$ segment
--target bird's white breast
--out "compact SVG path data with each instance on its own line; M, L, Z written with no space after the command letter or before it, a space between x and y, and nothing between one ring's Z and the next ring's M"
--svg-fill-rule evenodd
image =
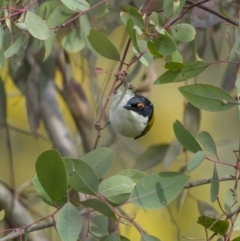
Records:
M121 92L117 93L113 100L110 111L110 122L113 128L122 135L134 138L138 136L143 132L146 127L148 121L148 117L145 117L136 113L136 112L123 108L123 106L127 104L128 100L134 96L135 95L131 92L127 92L120 104L116 107L116 103L117 104L121 94Z

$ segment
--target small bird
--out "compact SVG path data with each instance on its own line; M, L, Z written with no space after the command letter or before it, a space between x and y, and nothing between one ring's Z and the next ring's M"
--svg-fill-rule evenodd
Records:
M148 99L141 95L128 91L125 94L122 100L120 101L122 91L117 91L114 95L110 110L110 114L109 119L110 119L110 123L115 130L122 135L128 137L132 138L137 139L141 137L147 133L151 128L154 122L155 117L154 116L154 108L152 103Z

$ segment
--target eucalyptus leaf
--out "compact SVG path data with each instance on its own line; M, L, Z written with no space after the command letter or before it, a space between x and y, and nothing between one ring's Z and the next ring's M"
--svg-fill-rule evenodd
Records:
M158 238L153 236L146 233L142 233L141 236L141 237L140 241L160 241Z
M237 105L237 102L230 94L223 90L217 87L211 85L203 84L197 84L195 85L189 85L181 87L179 87L179 90L184 97L191 103L198 108L208 111L212 111L214 112L227 110Z
M213 174L212 176L210 192L211 196L211 202L215 202L218 196L219 190L219 181L217 169L215 164L214 166Z
M214 232L223 236L225 236L226 235L228 230L230 226L230 225L229 221L220 220L213 218L212 218L205 216L200 216L198 219L197 223L208 229L209 229Z
M42 186L50 198L51 198L52 202L54 202L62 198L66 194L67 188L67 178L64 164L62 158L58 152L58 151L54 150L50 150L42 153L38 158L36 164L36 170L38 178Z
M116 47L114 45L104 34L100 32L95 29L91 29L88 37L87 37L92 46L98 53L104 57L113 60L118 61L120 60L120 56L118 51Z
M195 153L202 150L199 144L195 138L193 136L182 124L182 123L177 120L176 120L174 124L173 125L174 132L176 137L182 146L188 150L194 153Z
M198 75L203 71L210 65L202 61L193 61L191 62L185 62L185 67L184 67L177 71L169 70L162 74L154 83L154 84L158 84L171 83L184 81L188 79L190 79Z
M64 163L66 167L66 169L68 180L68 184L74 189L78 191L87 194L97 195L99 184L98 178L96 174L92 168L88 164L83 161L78 159L68 158L64 158Z
M3 47L5 46L3 46L4 40L4 33L3 28L1 22L0 24L0 68L2 68L4 66L5 60Z
M217 151L215 143L212 137L208 132L204 131L203 131L198 134L197 138L199 141L207 151L213 154L217 157Z
M206 158L205 154L201 151L199 151L196 153L195 154L190 161L187 167L188 172L189 171L192 171L198 167L205 159Z
M107 241L121 241L119 236L117 232L113 232L104 240Z
M105 147L100 147L102 148L98 148L84 155L84 156L80 159L85 162L94 170L98 177L99 178L101 178L107 174L107 173L111 168L113 164L114 160L114 154L110 149Z
M153 39L153 43L154 43L157 50L158 50L159 54L164 55L169 55L173 53L177 50L177 47L175 42L169 35L165 34L164 36L164 34L159 37L160 38L155 38Z
M183 42L189 42L195 39L196 31L194 27L192 25L184 23L180 23L182 24L177 24L171 27L171 30L175 38Z
M20 37L16 39L14 43L9 46L9 48L4 51L4 56L6 59L11 57L17 53L21 48L23 45L25 38L24 36L20 36Z
M45 40L49 38L49 29L45 21L43 21L43 19L36 14L32 12L28 11L27 12L25 19L25 22L27 29L33 37L34 37L41 40Z
M154 209L162 207L167 205L181 192L185 185L188 179L188 176L184 174L175 172L162 172L156 173L150 175L143 178L137 183L132 192L129 198L128 202L140 207L147 209Z
M127 31L135 48L139 53L140 51L140 50L138 46L138 43L136 37L136 30L132 27L134 27L134 22L132 18L129 18L127 22L126 28L127 26Z
M108 218L105 216L101 215L97 215L95 216L94 216L90 225L90 229L91 233L92 233L97 237L103 237L107 235L108 233Z
M61 208L58 214L56 222L56 227L58 232L60 236L63 241L75 241L77 240L81 230L83 224L81 216L78 210L73 204L68 202Z
M61 0L62 3L70 9L76 12L84 11L90 8L90 6L88 2L84 0Z

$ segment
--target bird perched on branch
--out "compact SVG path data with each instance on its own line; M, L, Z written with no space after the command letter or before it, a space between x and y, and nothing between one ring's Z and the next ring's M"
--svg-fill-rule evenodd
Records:
M129 137L136 139L140 138L148 132L151 128L154 122L154 108L152 103L145 97L139 94L132 92L128 91L125 93L118 91L114 95L110 110L110 123L115 130L119 133L124 136Z

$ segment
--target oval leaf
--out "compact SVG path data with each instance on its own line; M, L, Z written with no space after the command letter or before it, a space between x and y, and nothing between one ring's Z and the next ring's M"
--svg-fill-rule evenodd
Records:
M67 188L67 178L64 164L62 158L58 152L58 151L54 150L50 150L42 153L38 158L36 164L36 172L39 180L42 186L46 192L53 202L56 201L61 198L66 194Z
M200 216L198 219L197 223L208 229L209 229L214 232L223 236L225 236L226 235L230 225L229 222L229 221L220 220L213 218L212 218L205 216Z
M114 45L104 34L100 32L95 29L91 29L89 34L88 39L94 49L101 55L106 58L117 61L120 61L120 56L117 49Z
M68 179L68 184L74 189L78 191L86 194L90 194L94 195L97 194L98 190L99 183L97 175L89 165L83 161L78 159L68 158L64 158L64 161L66 168Z
M217 157L217 151L215 143L212 137L208 132L204 131L203 131L198 134L197 138L203 146L207 151L213 154Z
M230 94L223 90L217 87L211 85L203 84L197 84L195 85L191 85L180 87L179 86L179 90L184 97L195 106L199 108L207 111L211 111L215 112L220 111L224 111L229 109L237 105L236 101Z
M202 151L198 151L192 158L189 163L187 167L188 172L189 171L192 171L198 167L204 160L205 159L205 155Z
M169 70L160 76L155 82L155 84L159 84L170 83L185 81L185 80L190 79L198 75L203 71L210 65L202 61L193 61L191 62L185 62L185 67L177 71Z
M29 11L27 11L26 18L25 17L25 22L27 29L32 36L36 38L41 40L45 40L49 38L49 30L47 25L45 21L43 21L43 19L34 13Z
M153 41L157 50L158 50L159 54L164 55L169 55L173 53L177 50L177 47L175 41L169 36L164 34L159 37L161 38L155 38Z
M185 128L182 124L182 123L177 120L176 120L174 124L173 125L174 132L176 137L182 146L188 150L194 153L195 153L202 150L198 142L197 141L189 131L185 129Z
M74 205L70 203L66 203L61 209L59 212L56 222L56 227L58 232L60 236L63 241L75 241L77 240L81 230L83 224L81 216L78 210Z
M128 201L132 203L137 206L148 209L154 209L162 207L167 205L181 192L188 180L188 176L184 174L180 173L172 172L164 172L160 173L155 173L143 178L137 183L132 192Z
M82 201L81 204L82 205L85 207L91 208L114 220L117 221L117 219L114 213L107 204L106 204L102 201L98 199L88 199L90 200Z
M180 23L182 24L177 24L171 27L171 30L175 38L183 42L189 42L193 40L194 40L196 33L195 29L192 25L184 23Z
M131 179L132 179L133 182L136 183L142 179L142 178L146 176L146 174L140 171L132 169L128 169L124 170L118 173L117 175L122 175L127 177Z
M94 170L98 177L99 178L101 178L107 174L107 173L111 168L113 164L114 160L114 153L108 148L102 147L104 148L99 148L92 151L88 153L81 158L81 160L85 162Z
M90 8L90 5L84 0L61 0L62 3L70 9L77 12L84 11Z
M103 240L105 241L121 241L119 236L116 232L112 232L106 239Z
M212 202L216 201L217 197L218 197L219 189L219 180L217 171L216 166L217 165L214 165L213 176L212 175L211 186L211 200Z
M91 223L90 229L92 234L93 234L98 237L103 237L107 235L108 233L108 218L102 215L96 215L98 216L94 216Z
M127 22L127 31L135 48L139 53L140 51L140 49L139 49L136 37L136 30L134 28L134 22L132 18L129 18Z
M125 176L120 175L116 175L108 178L102 181L99 187L99 192L103 195L108 199L117 195L122 194L127 194L131 192L133 188L133 181L129 178Z
M16 41L12 44L11 45L6 51L5 49L4 56L5 58L9 58L18 52L21 48L24 42L25 38L24 36L20 36L20 37L16 39Z

